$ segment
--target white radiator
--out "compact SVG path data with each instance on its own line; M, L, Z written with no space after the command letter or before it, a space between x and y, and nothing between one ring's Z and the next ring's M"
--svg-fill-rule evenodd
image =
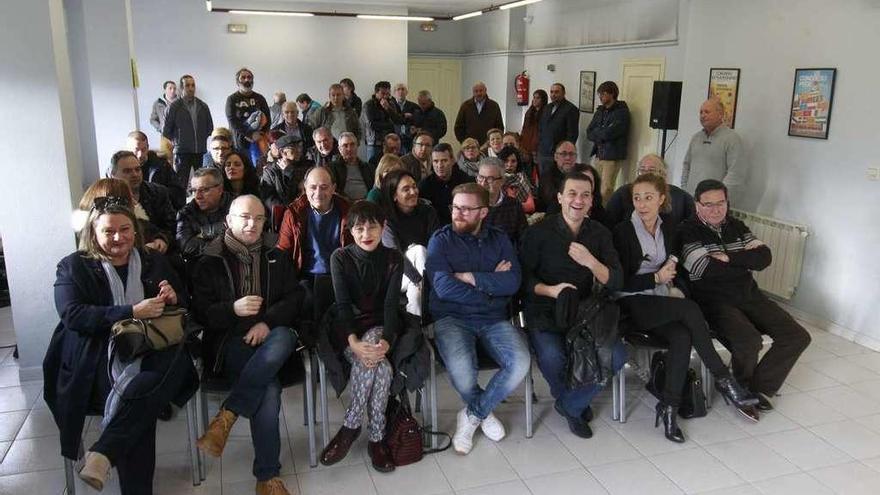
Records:
M759 272L754 272L755 278L760 288L766 292L787 300L791 299L799 283L802 269L806 240L808 236L808 228L804 225L796 224L748 212L731 209L731 215L743 221L755 235L759 239L769 246L772 253L773 261L769 267Z

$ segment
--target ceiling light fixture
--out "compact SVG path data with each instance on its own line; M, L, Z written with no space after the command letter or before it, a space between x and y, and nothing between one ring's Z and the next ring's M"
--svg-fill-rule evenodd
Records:
M232 14L253 15L278 16L301 17L312 17L316 14L305 12L274 11L252 10L228 10L228 13Z
M390 20L413 21L421 21L425 22L434 20L434 18L430 17L403 16L393 15L372 15L360 14L355 17L360 19L377 20Z
M480 11L476 11L456 16L455 15L452 19L455 21L461 20L474 17L479 16L483 14L483 10L478 10Z
M501 10L505 10L517 7L531 4L536 3L542 0L522 0L514 2L508 4L502 5L498 8Z
M211 0L206 0L206 8L208 12L212 12L213 9Z

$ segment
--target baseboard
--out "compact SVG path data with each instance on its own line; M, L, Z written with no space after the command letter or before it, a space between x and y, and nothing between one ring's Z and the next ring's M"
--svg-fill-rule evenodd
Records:
M832 334L868 348L875 351L880 352L880 340L830 321L799 309L787 303L774 298L777 303L790 314L796 318L818 328L826 331Z
M43 381L43 371L42 366L33 366L31 367L19 367L19 381L23 383L25 382L38 381Z

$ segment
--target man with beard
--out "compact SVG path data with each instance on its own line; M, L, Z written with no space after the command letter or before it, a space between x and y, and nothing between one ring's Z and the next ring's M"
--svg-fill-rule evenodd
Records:
M303 159L302 139L295 135L285 135L278 139L275 144L281 154L281 159L270 164L264 169L260 184L260 194L271 216L274 217L276 207L280 209L278 214L283 214L283 209L302 193L302 183L306 171L315 164Z
M238 90L227 97L225 110L229 125L233 133L233 144L235 149L245 153L249 152L250 144L259 140L264 132L268 132L270 125L270 110L266 99L260 94L253 91L254 75L248 68L241 68L236 74ZM261 111L261 115L254 114Z
M185 191L178 181L173 169L167 161L159 156L155 151L149 150L149 145L147 135L140 131L133 131L128 134L126 142L126 149L134 153L141 165L143 177L146 181L163 185L169 189L170 199L175 210L182 208L185 203Z
M432 155L432 164L434 173L422 179L419 184L420 196L431 202L437 212L438 220L440 225L446 225L450 223L452 218L449 208L452 201L452 191L457 186L474 180L463 172L455 165L452 148L448 143L440 143L433 148Z
M402 157L402 161L410 173L412 173L417 182L428 175L430 175L432 163L431 162L431 157L434 141L430 134L421 132L415 136L411 154L410 152Z
M427 249L426 274L431 283L430 310L435 319L435 339L452 384L466 405L458 412L456 431L452 440L454 450L461 455L469 453L473 444L473 435L479 427L490 440L499 441L506 435L504 427L492 411L522 382L530 366L530 354L523 335L508 321L508 304L519 289L521 278L519 261L509 237L498 228L482 225L488 211L489 193L478 184L463 184L454 189L451 207L453 224L442 227L432 236ZM500 368L482 389L478 382L477 341Z
M223 235L226 229L225 219L232 201L231 194L223 190L223 176L219 169L210 167L196 170L190 182L190 192L193 199L180 210L177 215L177 227L176 238L184 258L188 263L199 258L208 244L216 238Z
M313 131L312 136L314 144L306 153L306 158L311 161L317 166L328 166L333 162L340 158L340 156L335 139L329 129L325 127L318 127Z

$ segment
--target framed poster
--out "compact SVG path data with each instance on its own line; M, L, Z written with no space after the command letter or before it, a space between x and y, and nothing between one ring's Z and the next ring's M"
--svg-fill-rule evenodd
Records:
M793 136L822 139L827 139L828 135L836 74L836 68L823 68L819 69L796 69L795 74L788 135Z
M580 92L579 105L580 112L593 113L595 108L596 80L596 71L581 71L579 88Z
M716 97L720 100L724 108L724 112L723 123L733 130L735 123L738 95L738 85L740 74L740 69L736 68L711 68L710 73L708 89L708 98Z

